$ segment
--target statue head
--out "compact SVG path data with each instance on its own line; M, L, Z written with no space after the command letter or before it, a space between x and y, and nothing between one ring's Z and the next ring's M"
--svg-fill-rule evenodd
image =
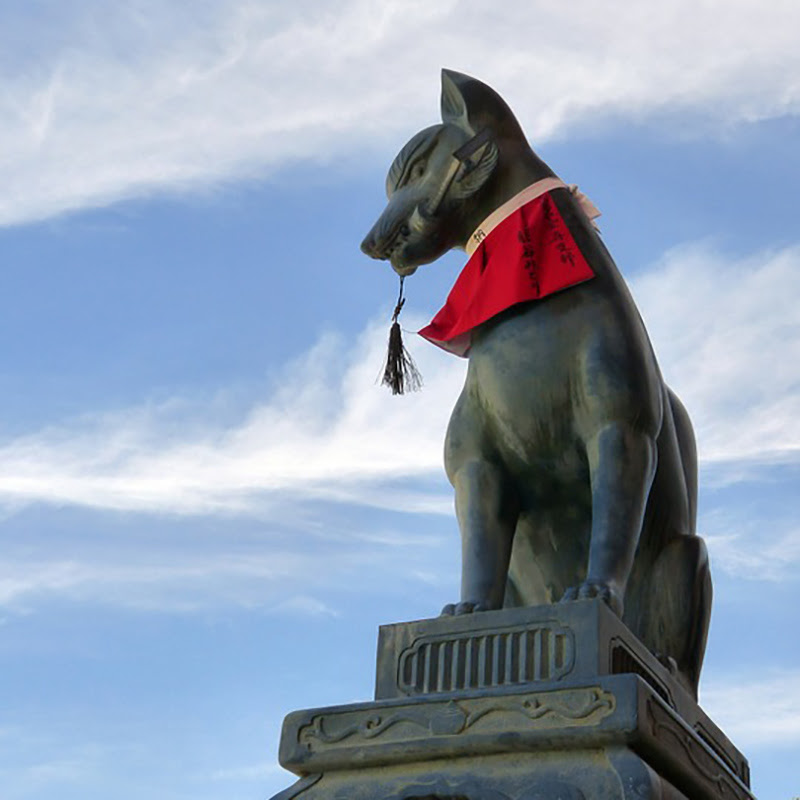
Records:
M430 263L454 247L463 247L475 227L501 202L516 191L517 173L537 164L546 169L533 154L515 117L504 101L491 87L471 77L445 69L442 73L441 111L442 123L426 128L414 135L400 151L391 166L386 180L387 206L361 245L363 251L374 258L389 261L399 275L410 275L422 264Z

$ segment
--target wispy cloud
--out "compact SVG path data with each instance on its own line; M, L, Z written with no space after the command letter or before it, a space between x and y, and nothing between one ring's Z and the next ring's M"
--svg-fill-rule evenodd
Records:
M61 504L116 510L183 514L238 513L285 517L284 508L295 499L349 503L421 513L451 513L450 494L429 482L442 472L442 444L448 416L463 383L464 363L424 345L415 349L427 381L423 392L396 398L374 382L385 352L385 331L382 325L369 327L352 347L342 348L328 335L301 361L288 368L278 392L252 408L240 423L224 427L182 404L136 409L71 421L0 445L0 503L11 509L34 503ZM687 404L697 431L701 462L707 471L733 480L728 468L799 460L800 448L800 330L794 301L800 292L800 247L733 261L703 246L678 249L633 283L666 377Z
M337 611L315 598L307 595L294 595L278 603L271 611L283 614L295 614L303 616L310 616L321 617L330 616L335 617L339 615Z
M0 758L0 777L3 787L3 797L12 800L21 800L54 792L69 793L79 787L91 790L107 759L120 756L120 748L94 742L76 741L74 729L59 742L59 721L55 720L52 728L43 734L26 726L12 727L0 733L3 749ZM10 709L10 703L3 704Z
M396 399L374 380L385 355L385 326L371 326L351 348L339 348L334 338L325 336L307 357L288 368L279 391L265 403L256 404L239 424L225 429L210 420L186 422L192 410L175 403L82 419L14 440L0 448L0 502L12 507L40 501L113 509L183 513L236 512L265 513L276 504L286 504L294 494L310 500L325 500L427 512L449 510L449 501L399 480L411 476L433 475L441 470L442 441L449 413L459 392L465 363L438 354L426 344L420 352L420 363L426 375L425 392ZM342 369L338 376L331 378L333 361Z
M768 675L741 675L727 678L719 677L714 680L705 680L708 687L703 689L701 699L703 707L739 748L796 748L800 740L800 670L775 671Z
M800 322L795 299L800 288L800 246L736 260L714 251L710 246L696 245L669 251L661 262L631 283L646 322L667 381L676 389L690 412L697 436L700 460L707 474L715 480L738 480L763 463L796 462L800 456Z
M428 3L421 0L351 0L333 5L313 0L284 5L239 0L198 4L145 0L112 6L96 0L72 4L44 3L42 11L57 15L49 33L6 10L0 14L8 42L19 46L0 62L0 174L4 188L0 203L0 224L19 223L155 191L178 190L235 178L261 176L280 165L300 159L325 160L358 154L390 137L393 143L416 125L432 123L436 109L438 70L443 65L473 73L502 89L534 139L540 141L593 116L645 117L675 110L713 119L718 130L731 123L797 113L800 108L800 56L793 33L800 27L800 8L794 3L772 3L768 14L753 0L698 4L685 0L638 8L619 0L601 5L585 0L564 5L541 2L510 2L499 10L473 0Z
M387 582L401 570L415 586L429 582L418 574L441 547L441 537L429 533L424 542L413 536L374 541L359 535L329 539L308 529L301 535L284 536L277 525L263 526L248 542L237 536L235 530L217 529L213 537L185 542L173 528L162 542L149 542L141 531L105 549L85 540L78 530L67 544L50 535L36 557L30 555L31 543L21 546L12 541L5 542L10 553L0 559L0 607L20 615L55 597L79 603L116 606L138 611L155 611L182 614L224 608L259 612L274 617L335 617L340 614L330 598L357 585L360 592L387 592ZM390 584L394 592L405 589Z
M748 580L784 581L796 579L800 565L800 530L793 528L789 530L766 530L763 519L743 524L741 520L731 520L726 530L735 532L716 533L714 528L702 534L709 548L714 566L738 578ZM758 542L758 547L754 547L754 542Z

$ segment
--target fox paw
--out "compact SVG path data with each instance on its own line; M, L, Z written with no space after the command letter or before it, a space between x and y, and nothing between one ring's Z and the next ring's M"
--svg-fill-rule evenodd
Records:
M623 608L623 603L618 593L606 582L588 580L583 582L580 586L568 588L563 596L561 602L568 602L577 600L597 598L604 600L609 607L618 615L621 616Z
M488 610L484 604L478 602L462 601L456 604L449 604L445 605L441 612L440 616L455 616L473 613Z

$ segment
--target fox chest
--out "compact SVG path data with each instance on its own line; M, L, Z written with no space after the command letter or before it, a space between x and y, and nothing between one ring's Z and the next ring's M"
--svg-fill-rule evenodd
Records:
M582 485L588 480L584 444L586 410L583 393L586 346L581 331L559 320L548 320L546 315L519 315L503 321L482 332L473 344L465 387L451 419L445 448L447 469L450 474L469 458L484 458L501 463L507 473L527 483L533 478L540 485L553 483Z

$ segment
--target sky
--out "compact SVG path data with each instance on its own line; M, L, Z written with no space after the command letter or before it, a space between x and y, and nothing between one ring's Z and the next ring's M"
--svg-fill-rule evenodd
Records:
M666 378L693 416L700 456L699 530L710 548L715 598L699 701L750 760L755 794L762 800L790 800L800 794L800 578L800 314L800 234L797 223L800 177L800 6L792 0L665 0L661 3L440 0L293 0L138 0L5 0L0 6L0 254L0 800L268 798L294 780L276 764L281 720L291 710L371 699L378 625L433 616L458 596L459 539L441 456L445 428L466 364L413 336L440 306L465 258L454 252L406 281L405 339L424 376L423 392L396 398L377 383L398 283L390 268L359 253L359 244L384 205L384 177L396 152L415 131L439 121L440 68L470 73L495 87L514 109L535 149L565 181L579 184L601 210L600 228L641 309Z

